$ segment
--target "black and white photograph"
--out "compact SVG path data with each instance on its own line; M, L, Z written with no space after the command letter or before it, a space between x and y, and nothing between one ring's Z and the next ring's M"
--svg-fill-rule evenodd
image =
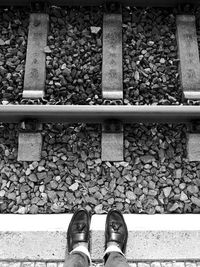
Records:
M0 267L200 267L200 0L0 0Z

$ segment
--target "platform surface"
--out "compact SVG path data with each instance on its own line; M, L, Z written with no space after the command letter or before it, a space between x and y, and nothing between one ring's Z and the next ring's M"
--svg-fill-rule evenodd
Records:
M126 253L126 257L130 262L141 261L200 261L200 215L124 215L128 227L129 235ZM27 261L60 262L64 261L67 248L66 245L66 237L68 225L72 215L70 214L48 215L6 215L2 214L0 217L0 261ZM93 261L102 261L104 250L104 232L106 215L93 215L91 223L91 233L90 248L91 256Z
M158 261L154 262L138 262L133 263L129 262L130 267L198 267L200 266L200 262L188 261L182 262L184 261L178 261L180 262L174 261L167 262L163 261ZM3 267L64 267L64 262L44 262L38 261L34 262L32 261L16 262L10 261L12 262L4 261L5 262L0 261L0 266ZM104 266L103 263L95 263L93 262L91 266L92 267L102 267Z

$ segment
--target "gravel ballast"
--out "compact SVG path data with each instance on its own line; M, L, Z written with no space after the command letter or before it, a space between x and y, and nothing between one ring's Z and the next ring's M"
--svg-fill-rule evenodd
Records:
M25 64L26 55L27 39L28 31L29 17L28 12L24 9L0 9L0 90L0 104L14 103L19 104L22 96Z
M125 127L125 161L120 163L101 162L101 131L100 126L80 125L45 125L43 133L44 139L41 162L17 162L17 127L12 124L8 125L2 124L0 128L0 213L56 213L71 212L80 207L85 207L95 213L103 213L108 211L111 206L127 213L200 213L200 166L199 162L189 163L187 159L186 146L186 125L147 125L139 124ZM46 62L47 69L46 88L46 97L37 104L90 104L102 104L101 91L102 45L102 10L94 8L82 8L62 9L54 7L50 9L50 29L48 37L48 46L44 49L47 55ZM178 105L182 103L178 72L177 46L175 36L175 14L173 10L147 9L136 9L124 8L123 34L124 66L124 103L136 105L150 104L157 105ZM21 101L28 29L28 12L18 9L0 10L0 83L1 89L0 104L16 103L35 103Z
M101 80L102 58L102 30L103 16L102 9L94 8L67 8L69 9L52 8L50 14L50 30L48 38L48 45L50 49L46 59L47 72L46 87L46 94L45 99L52 104L102 104L101 93Z
M173 104L177 105L181 103L182 91L181 93L178 71L178 61L176 35L176 17L175 10L167 9L143 9L125 8L123 14L123 39L124 81L124 93L125 103L136 105L150 104L163 105Z
M103 213L109 210L111 206L127 213L200 213L199 191L200 181L200 166L199 162L189 163L186 157L186 130L184 125L171 126L167 125L134 125L125 127L125 161L120 163L102 162L100 158L101 146L100 138L101 134L99 126L71 125L56 125L46 125L44 131L44 141L41 162L17 162L17 135L13 125L2 125L0 133L1 147L0 182L0 213L56 213L71 212L79 207L85 207L95 213Z
M101 87L102 51L102 37L103 9L95 7L91 8L66 8L52 7L50 10L50 23L48 39L48 44L45 49L46 55L46 65L47 71L45 97L38 104L102 104ZM170 9L137 9L123 8L123 65L124 87L124 103L136 105L141 104L173 104L177 105L181 103L181 90L179 84L177 51L176 36L175 11ZM27 12L20 9L9 9L5 12L1 8L0 25L1 29L0 46L2 53L1 83L4 89L0 98L1 102L5 100L9 103L38 103L38 101L24 101L21 97L23 82L29 16ZM10 25L8 21L9 16L15 18Z
M103 20L103 8L85 8L81 7L71 8L67 8L51 7L49 12L50 18L49 30L47 46L44 50L46 54L46 71L47 69L45 95L44 99L36 100L22 100L23 83L29 20L29 14L28 10L16 8L0 9L0 83L1 89L0 100L0 104L64 104L69 105L73 104L94 105L98 105L103 103L101 91L102 67L102 42ZM139 105L147 104L160 105L178 105L180 104L199 105L199 101L183 101L178 70L179 61L177 51L176 32L176 15L178 11L174 9L160 9L156 8L140 9L123 7L123 74L124 104ZM199 37L199 12L190 11L197 16L197 32Z

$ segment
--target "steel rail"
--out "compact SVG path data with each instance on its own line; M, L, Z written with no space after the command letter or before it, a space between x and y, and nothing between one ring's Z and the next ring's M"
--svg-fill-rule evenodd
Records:
M125 6L129 5L130 6L139 6L143 7L148 6L167 7L180 5L189 4L193 4L198 5L200 4L200 0L112 0L118 2ZM50 4L48 5L65 6L72 6L76 5L87 6L97 6L101 5L106 2L105 1L105 0L58 0L48 0L46 1ZM30 2L30 0L0 0L0 6L29 6Z
M28 119L35 119L42 123L65 123L63 122L72 123L102 123L106 120L111 119L115 119L119 120L124 123L140 123L138 122L149 123L157 122L160 123L189 123L193 121L200 120L200 106L138 106L111 106L103 105L99 106L81 105L11 105L0 105L0 122L15 123Z

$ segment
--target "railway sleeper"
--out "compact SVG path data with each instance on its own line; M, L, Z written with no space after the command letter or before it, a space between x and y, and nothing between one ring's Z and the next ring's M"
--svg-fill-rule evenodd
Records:
M46 59L45 48L47 45L47 39L49 20L49 15L44 13L30 13L30 20L28 38L28 42L26 60L25 70L24 83L23 98L28 98L35 99L44 97L45 84L46 76Z
M110 6L108 13L108 7L105 7L105 10L103 18L103 51L102 74L102 95L104 99L108 99L113 100L123 99L123 77L122 54L122 17L121 8L114 8L114 4Z
M36 12L34 13L30 13L30 20L28 37L28 41L26 61L24 83L23 98L28 99L36 99L44 97L45 84L46 76L46 59L45 48L47 45L47 38L49 22L49 15L45 13L47 9L47 5L46 1L31 0L30 5L31 12ZM20 125L20 130L18 140L18 161L39 161L41 157L42 143L42 136L40 131L42 130L42 124L35 121L23 121Z
M197 37L195 16L191 15L178 15L176 19L177 25L177 36L178 50L180 62L180 76L181 84L183 92L183 96L185 99L189 99L200 100L200 66L199 53Z
M179 70L180 74L180 78L183 94L183 98L188 99L196 100L200 100L200 65L198 44L197 37L195 16L191 15L187 15L178 15L176 19L177 27L177 36L178 50L180 62L180 66ZM195 121L190 124L188 128L187 141L187 149L188 157L189 161L200 161L200 121Z
M187 142L187 152L189 161L200 161L200 120L195 120L188 125Z
M116 104L118 105L123 104L123 82L122 49L122 12L121 5L117 2L109 1L105 1L103 21L103 52L102 75L102 95L104 99L104 104L114 105ZM102 161L124 161L124 155L123 150L124 146L123 125L119 120L106 120L102 125L102 129L101 148L102 146L101 155Z
M124 159L124 141L123 128L123 124L118 120L106 120L102 125L102 131L101 146L102 148L101 153L101 157L102 161L123 161Z
M19 125L18 149L18 156L17 160L20 161L38 161L41 159L42 143L42 132L41 134L42 128L43 128L41 123L39 123L35 120L29 121L31 120L25 120L27 121L22 121Z

